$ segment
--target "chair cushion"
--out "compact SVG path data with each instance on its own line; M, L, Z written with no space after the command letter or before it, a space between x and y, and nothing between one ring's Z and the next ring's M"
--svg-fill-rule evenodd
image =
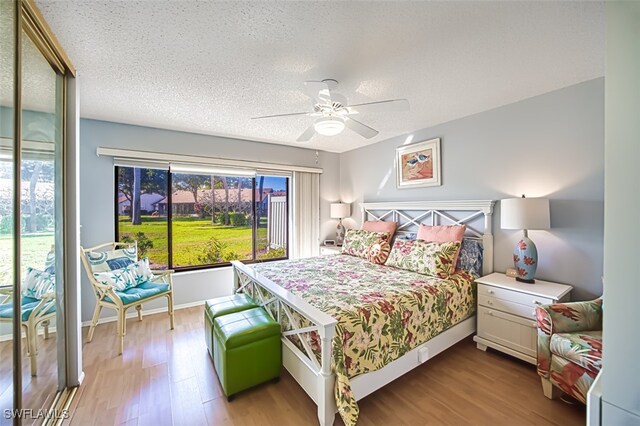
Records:
M162 283L155 283L148 281L138 285L138 286L127 289L123 291L115 291L116 295L118 295L125 306L133 303L142 301L148 298L167 291L169 287L168 284ZM108 296L104 299L113 303L113 302Z
M550 345L551 354L561 357L590 371L597 374L600 370L602 365L602 331L586 331L575 333L556 333L551 336Z
M251 309L218 317L214 321L214 333L219 341L228 349L239 347L270 337L279 336L281 331L280 325L271 318L263 308L253 308Z
M205 303L205 312L212 322L215 318L225 315L257 307L258 306L249 295L242 293L238 293L231 296L220 297L208 300Z
M22 297L21 302L21 315L22 321L27 321L34 309L40 302L40 300L28 297ZM0 306L0 318L12 318L13 314L13 304L11 301L10 303L2 304ZM46 314L53 313L56 309L55 304L52 304L47 311Z

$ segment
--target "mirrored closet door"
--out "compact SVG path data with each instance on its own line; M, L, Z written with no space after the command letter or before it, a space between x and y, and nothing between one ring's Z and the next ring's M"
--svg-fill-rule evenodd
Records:
M76 163L69 156L69 151L75 152L74 145L69 143L69 135L76 136L69 119L69 84L73 72L34 3L30 1L1 1L1 28L0 157L0 407L0 424L31 424L52 423L65 417L64 408L73 387L79 384L77 356L80 342L69 322L76 322L78 283L74 265L67 258L77 244L66 228L77 228L77 224L69 219L69 178L74 179ZM72 296L70 305L67 296L68 290Z

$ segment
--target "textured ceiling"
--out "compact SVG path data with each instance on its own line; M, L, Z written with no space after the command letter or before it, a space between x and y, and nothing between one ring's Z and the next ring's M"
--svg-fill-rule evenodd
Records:
M604 75L604 10L601 2L330 2L62 1L36 0L39 7L81 75L81 116L90 118L342 152ZM393 98L408 98L412 109L408 112L362 114L357 118L381 132L369 141L347 130L335 137L316 136L308 143L294 141L313 122L311 117L294 117L252 121L253 116L310 110L311 102L301 91L304 80L319 80L329 77L340 81L339 91L353 104Z

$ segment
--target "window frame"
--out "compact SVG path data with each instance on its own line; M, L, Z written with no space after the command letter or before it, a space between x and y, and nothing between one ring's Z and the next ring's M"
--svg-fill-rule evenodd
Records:
M276 175L272 176L263 172L256 176L262 176L281 177L285 179L286 197L286 215L285 219L286 227L285 239L287 243L285 247L285 256L276 258L262 259L257 258L257 233L259 226L257 222L256 207L256 177L251 177L252 185L252 204L251 211L252 217L251 221L252 227L252 259L248 260L238 260L245 264L251 264L285 260L290 259L290 229L291 225L290 221L291 215L290 209L291 203L291 193L290 189L291 177ZM214 269L231 266L231 262L224 262L209 264L186 266L174 266L173 259L173 206L172 202L173 188L173 172L167 169L167 247L168 251L167 256L167 269L177 272L199 271L203 270ZM119 168L124 167L134 168L134 166L124 166L114 165L114 226L115 242L120 240L118 201L119 197ZM152 167L138 167L143 169L154 168Z

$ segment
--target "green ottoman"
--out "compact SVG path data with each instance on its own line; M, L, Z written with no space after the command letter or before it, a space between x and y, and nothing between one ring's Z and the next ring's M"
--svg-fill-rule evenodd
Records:
M225 394L228 398L241 391L270 380L279 378L282 364L281 331L280 325L271 318L263 308L255 308L218 317L214 321L214 366Z
M205 329L205 339L209 354L213 357L213 323L214 319L220 316L241 311L248 309L254 308L258 306L251 297L243 293L238 293L231 296L226 296L208 300L205 303L204 317Z

